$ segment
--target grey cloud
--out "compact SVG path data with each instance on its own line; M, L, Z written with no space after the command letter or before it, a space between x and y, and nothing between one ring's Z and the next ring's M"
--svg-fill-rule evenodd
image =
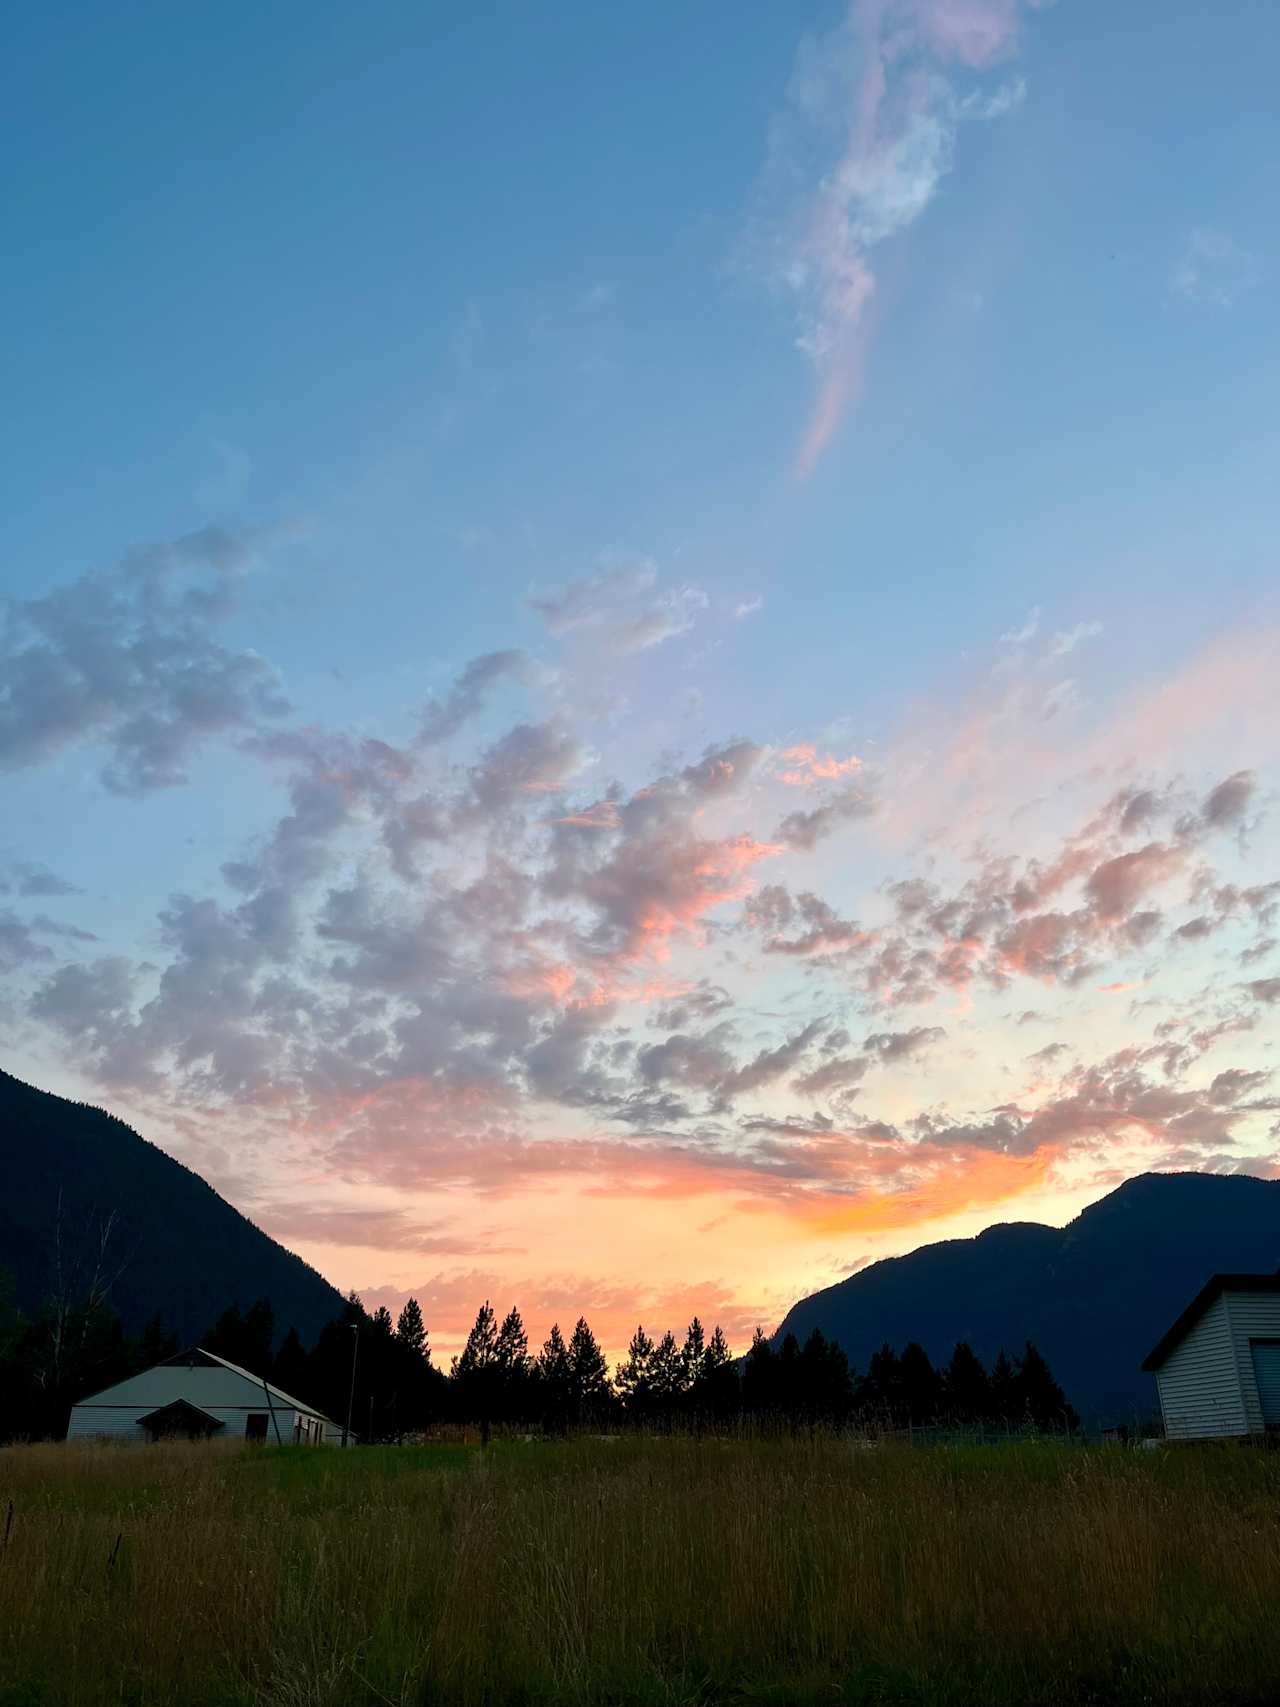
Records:
M700 611L708 607L708 598L701 588L688 584L657 593L657 567L647 559L632 563L607 565L588 577L570 582L550 593L530 598L529 605L556 636L588 628L599 632L607 645L620 652L642 651L688 632Z
M911 1057L920 1053L946 1036L945 1029L936 1027L917 1027L904 1031L871 1034L865 1039L864 1048L867 1053L883 1061L894 1061Z
M494 686L504 680L524 680L528 670L528 656L518 649L487 653L472 659L461 672L444 701L434 701L423 711L418 739L426 747L444 742L484 709Z
M81 893L79 886L61 878L42 863L18 860L0 867L0 894L14 893L25 898L66 896Z
M211 629L235 610L235 588L263 535L236 535L210 528L169 543L134 548L113 569L93 572L41 599L8 601L0 631L0 769L16 769L46 762L77 742L99 743L108 751L101 778L111 790L132 795L183 783L189 754L211 735L251 729L287 710L274 670L254 652L229 650L214 639Z
M873 815L876 809L875 802L860 787L845 790L817 808L807 811L795 811L784 816L774 833L777 839L798 850L812 851L818 843L843 825Z

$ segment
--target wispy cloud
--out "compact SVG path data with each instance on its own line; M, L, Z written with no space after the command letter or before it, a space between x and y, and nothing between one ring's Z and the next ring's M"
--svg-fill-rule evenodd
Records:
M965 120L992 120L1009 114L1025 96L1025 84L1017 76L993 87L961 88L956 72L984 73L1015 56L1019 43L1020 0L856 0L843 21L826 35L805 37L797 54L784 110L773 126L765 188L765 268L773 284L792 299L797 313L797 344L818 368L823 385L800 459L801 475L812 467L834 434L852 389L857 359L856 334L878 284L872 258L879 246L910 228L926 210L953 166L958 132Z
M1174 295L1186 301L1220 307L1229 307L1259 282L1261 269L1256 257L1225 232L1211 227L1198 227L1191 231L1170 275L1170 289Z
M690 632L699 613L709 607L709 599L702 587L688 583L660 590L657 567L649 558L631 561L603 563L593 574L531 597L528 604L554 635L561 636L583 630L595 630L613 650L625 653L643 651Z
M1103 632L1103 626L1101 622L1094 620L1080 623L1068 630L1060 631L1054 635L1050 651L1052 657L1065 656L1074 650L1083 640L1095 637Z

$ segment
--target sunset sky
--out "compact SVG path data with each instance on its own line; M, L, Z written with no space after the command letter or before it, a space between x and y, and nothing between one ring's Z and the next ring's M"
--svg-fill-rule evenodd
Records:
M1280 1129L1280 483L1280 113L1274 95L1280 12L1268 1L894 0L456 6L284 0L268 6L22 7L9 22L0 641L0 1060L21 1078L111 1107L337 1283L395 1308L413 1292L445 1362L484 1299L521 1306L534 1340L584 1311L615 1356L632 1330L720 1320L736 1349L801 1296L879 1257L1008 1219L1063 1220L1136 1171L1189 1168L1274 1175Z

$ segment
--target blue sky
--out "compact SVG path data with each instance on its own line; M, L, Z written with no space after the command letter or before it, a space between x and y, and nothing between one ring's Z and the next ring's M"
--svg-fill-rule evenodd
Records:
M119 1107L345 1284L436 1292L445 1342L476 1288L524 1287L548 1313L577 1286L611 1309L719 1308L741 1328L864 1253L992 1219L1012 1196L1058 1217L1127 1170L1188 1162L1192 1062L1162 1077L1159 1121L1115 1062L1088 990L1134 982L1131 1048L1156 1046L1151 1000L1180 1005L1238 985L1241 1023L1215 1072L1269 1073L1267 900L1238 900L1278 876L1266 808L1275 786L1278 126L1271 84L1280 20L1258 0L1211 20L1200 5L858 0L851 6L463 7L37 7L15 21L6 70L4 377L0 727L8 922L0 1039L16 1071ZM877 984L897 884L965 885L981 845L987 906L998 860L1072 864L1074 945L1025 972L1011 893L975 925L965 986ZM565 1255L559 1229L610 1155L622 1204L645 1180L657 1206L613 1268L588 1236ZM1057 1079L1009 1094L1006 1028L1039 1003L1062 1028ZM1274 1116L1251 1104L1229 1132L1205 1100L1200 1163L1269 1168ZM1120 914L1085 870L1123 857L1123 790L1158 796ZM845 1162L759 1151L758 1124L820 1117L846 1140ZM665 894L661 946L640 949L636 889L688 857L691 888ZM420 735L475 660L506 655L441 744ZM446 1158L408 1163L398 1121L413 1096L432 1104ZM812 1109L810 1048L844 1061L836 1033L864 1039L830 1105ZM797 895L867 928L798 953ZM683 816L663 829L604 820L665 778ZM395 971L371 935L417 941L429 913L463 934ZM561 868L555 823L586 816L614 850ZM1048 1115L1105 1081L1111 1115L1038 1140ZM393 825L430 796L445 825L395 867ZM307 789L334 794L302 857L279 840ZM458 897L483 867L510 911L468 927ZM786 1042L794 1013L827 1025L777 1069L743 1067ZM782 831L786 791L833 808L817 831ZM501 1190L502 1145L520 1144L546 1165ZM743 793L705 789L705 754L731 753ZM703 981L727 990L726 1005L660 1016ZM303 1166L312 1208L290 1221L279 1182ZM669 1297L644 1291L655 1262L675 1277ZM477 1019L481 992L525 1009ZM518 756L515 794L483 791ZM644 1122L628 1096L668 1095ZM138 546L168 550L140 580Z

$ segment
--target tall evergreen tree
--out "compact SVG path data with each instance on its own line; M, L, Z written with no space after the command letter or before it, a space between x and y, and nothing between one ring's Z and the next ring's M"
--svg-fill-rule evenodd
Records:
M971 1426L987 1419L991 1408L991 1385L988 1373L968 1342L957 1342L942 1378L941 1408L945 1419L956 1424Z
M721 1328L717 1324L703 1354L702 1366L696 1391L697 1401L706 1414L723 1423L737 1411L740 1395L740 1384L738 1372L733 1363L729 1347Z
M396 1326L396 1336L408 1350L430 1362L430 1353L427 1334L421 1309L416 1298L410 1297L400 1311Z
M1015 1428L1021 1425L1021 1395L1018 1389L1016 1367L1002 1347L991 1367L989 1380L990 1400L989 1420L998 1427Z
M762 1329L757 1325L746 1359L742 1379L742 1401L744 1410L759 1421L765 1420L777 1410L779 1405L778 1356Z
M682 1366L682 1390L690 1394L703 1374L706 1345L704 1327L696 1314L689 1323L681 1354Z
M608 1412L612 1396L607 1362L585 1318L579 1316L568 1346L571 1383L571 1419L575 1424L603 1421Z
M572 1401L572 1371L569 1351L558 1324L554 1323L536 1363L538 1401L545 1426L561 1433L568 1425Z
M898 1363L898 1384L900 1397L901 1421L914 1426L922 1426L934 1423L938 1417L941 1392L941 1383L926 1352L918 1342L911 1341L904 1348Z
M1022 1356L1018 1359L1014 1382L1020 1413L1035 1428L1048 1431L1069 1431L1079 1426L1079 1417L1069 1404L1062 1388L1054 1378L1046 1362L1032 1342L1027 1341Z
M646 1418L653 1410L654 1396L653 1392L654 1378L653 1366L655 1346L640 1324L630 1342L626 1361L617 1367L614 1385L630 1419L636 1420Z

